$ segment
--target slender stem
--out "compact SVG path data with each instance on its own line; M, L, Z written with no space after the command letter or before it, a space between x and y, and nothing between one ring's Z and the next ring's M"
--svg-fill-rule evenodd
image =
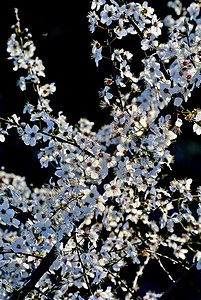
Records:
M144 38L143 34L135 22L131 17L128 17L128 19L133 26L134 28L137 32L141 40L142 39Z

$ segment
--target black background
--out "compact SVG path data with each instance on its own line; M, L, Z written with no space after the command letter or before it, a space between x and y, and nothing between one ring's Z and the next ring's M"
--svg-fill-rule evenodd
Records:
M24 105L28 100L31 104L38 100L31 89L23 92L16 85L16 81L20 76L20 72L14 72L12 62L7 60L6 43L12 32L11 25L16 23L14 7L18 8L22 28L28 27L33 36L33 41L37 48L36 55L43 60L46 76L44 83L56 82L57 92L50 98L55 115L62 110L66 116L70 124L76 124L80 117L86 117L91 121L95 121L95 130L108 121L108 112L100 110L98 91L104 86L103 81L107 74L107 62L100 62L100 67L96 69L95 62L91 58L91 41L98 36L89 33L87 15L90 9L90 0L68 1L1 1L0 7L1 11L0 26L1 30L0 39L0 115L4 117L9 116L14 113L21 114ZM13 131L10 135L6 138L6 142L0 145L0 166L5 166L7 172L12 172L26 177L28 183L33 182L36 186L47 182L53 171L51 168L41 170L37 155L38 148L27 147ZM201 166L201 137L196 136L192 130L192 124L185 124L185 134L180 135L177 143L170 148L175 157L175 163L171 177L192 177L199 185ZM174 12L167 8L167 1L149 1L149 5L154 7L157 15L162 19L169 13ZM124 48L136 49L136 37L132 37L125 42ZM199 107L200 92L198 88L190 101L195 107ZM141 54L135 53L133 66L139 72L141 64Z

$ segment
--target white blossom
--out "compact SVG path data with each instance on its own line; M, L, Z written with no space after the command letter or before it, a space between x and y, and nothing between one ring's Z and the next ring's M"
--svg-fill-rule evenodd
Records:
M39 129L37 125L34 125L32 128L27 124L25 128L25 132L23 136L22 135L22 139L26 145L35 146L38 139L39 140L42 136L43 135L39 132Z

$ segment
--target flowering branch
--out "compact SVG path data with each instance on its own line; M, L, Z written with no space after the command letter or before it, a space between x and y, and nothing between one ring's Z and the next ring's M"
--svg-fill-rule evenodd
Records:
M20 28L20 20L16 9L16 24L12 26L13 32L7 43L7 50L14 66L13 71L23 70L17 84L23 92L31 82L34 89L35 101L25 104L21 116L13 115L9 118L0 117L0 141L4 142L11 128L15 129L26 146L34 147L39 144L38 157L42 168L54 164L54 174L46 185L39 187L27 186L25 178L0 170L0 239L1 275L0 293L4 299L21 299L33 297L40 293L45 298L66 299L113 300L119 298L132 299L140 297L144 299L168 299L174 297L179 289L199 274L201 267L200 234L201 230L201 186L194 190L191 178L172 179L174 158L170 150L170 145L177 140L178 134L184 134L182 125L185 120L193 122L193 130L197 135L201 135L201 109L195 107L192 111L186 107L186 102L190 100L191 94L201 83L200 63L201 59L200 14L200 3L192 2L188 8L184 8L176 1L170 1L168 5L174 9L179 17L175 21L170 15L161 22L147 2L139 3L109 0L92 0L90 12L88 16L90 32L96 37L96 32L101 30L108 35L106 40L92 40L92 57L97 67L105 57L113 68L104 81L104 86L99 94L101 98L100 104L101 108L109 108L110 117L108 123L94 132L93 123L81 117L76 126L70 125L62 111L55 116L51 107L49 98L56 90L55 82L42 84L45 77L45 68L41 59L35 55L36 48L29 30ZM165 279L173 281L171 286L166 292L160 287L160 294L148 290L142 296L143 284L147 280L145 269L150 270L151 260L167 275ZM125 49L124 38L132 39L133 34L139 37L139 49L144 55L140 71L130 62L137 53L137 47L133 53ZM184 272L177 281L171 276L171 269L173 265ZM168 28L167 42L160 42L163 25ZM165 181L164 166L171 170ZM163 263L163 258L169 261L168 271Z
M62 143L66 143L72 145L76 147L90 156L95 157L95 155L87 150L88 149L83 149L78 145L76 141L72 139L72 140L62 138L54 134L46 132L42 130L38 129L38 132L41 133L41 134L57 140L58 141ZM8 118L9 119L7 119L0 117L0 121L4 122L4 123L17 128L21 128L21 125Z

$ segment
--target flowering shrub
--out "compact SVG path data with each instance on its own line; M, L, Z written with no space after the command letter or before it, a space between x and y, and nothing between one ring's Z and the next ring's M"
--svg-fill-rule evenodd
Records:
M201 267L200 235L201 231L201 186L193 194L191 190L192 179L173 179L165 188L162 180L165 168L172 170L174 166L169 147L182 132L182 124L191 121L193 130L197 135L201 135L201 108L189 110L186 103L190 98L193 90L200 86L201 32L200 1L192 2L187 9L177 0L168 3L178 17L175 21L170 14L161 22L146 1L141 4L132 2L108 0L93 0L88 18L90 31L95 35L99 30L107 36L106 41L92 40L92 55L98 68L102 59L108 60L112 71L105 79L103 88L100 93L101 101L101 108L107 108L110 113L110 121L97 131L93 131L93 122L83 119L74 127L67 122L63 112L59 112L58 116L54 116L49 98L56 90L55 83L43 83L45 76L45 68L42 61L34 55L36 48L28 29L21 29L17 8L16 13L17 23L12 27L13 32L8 41L7 50L14 65L14 71L21 69L22 74L17 83L22 91L26 90L28 84L32 83L36 96L36 103L26 103L21 116L13 115L6 119L1 117L0 142L4 141L10 129L15 128L25 144L31 146L40 145L38 156L42 169L54 164L55 173L48 184L38 187L28 187L25 178L0 170L0 243L1 271L0 289L1 299L138 299L172 299L180 287L199 274ZM142 290L144 275L154 261L167 278L168 283L164 289L156 290L152 289ZM144 56L141 73L136 74L132 64L133 53L119 46L128 35L138 35L140 48ZM168 29L168 38L166 42L159 42L164 28ZM179 277L175 277L171 270L171 265L181 271Z

